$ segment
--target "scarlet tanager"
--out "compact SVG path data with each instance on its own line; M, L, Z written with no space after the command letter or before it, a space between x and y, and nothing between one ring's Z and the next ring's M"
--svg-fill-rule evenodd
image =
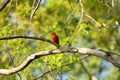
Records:
M52 40L59 45L59 39L57 34L55 33L50 34L52 35Z

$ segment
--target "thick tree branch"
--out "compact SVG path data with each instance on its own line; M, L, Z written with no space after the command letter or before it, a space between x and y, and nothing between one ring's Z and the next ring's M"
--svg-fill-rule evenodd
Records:
M5 69L0 69L0 74L7 75L13 74L18 72L22 70L28 66L32 61L43 56L51 55L56 54L68 52L77 53L83 54L96 56L104 59L107 60L117 67L120 68L120 60L115 59L112 54L109 56L105 54L107 53L104 53L104 52L91 49L85 48L79 48L67 47L69 48L65 47L61 47L58 49L51 50L39 52L31 55L28 57L27 58L21 65L15 68L9 69L11 70Z
M0 40L5 40L16 39L20 38L29 39L39 40L47 42L52 44L56 46L56 47L60 47L61 46L52 41L48 39L41 37L29 36L12 36L10 37L6 37L0 38Z
M5 8L10 1L11 0L6 0L4 4L3 4L1 8L0 6L0 12Z

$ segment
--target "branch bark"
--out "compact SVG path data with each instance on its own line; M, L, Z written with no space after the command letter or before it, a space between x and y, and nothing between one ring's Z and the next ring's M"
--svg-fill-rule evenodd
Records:
M58 54L67 52L78 53L83 54L96 56L104 59L107 60L117 67L120 68L120 60L118 60L115 58L114 58L112 54L109 56L105 54L107 53L104 52L91 49L87 48L82 48L68 47L60 47L60 48L52 50L44 51L33 54L28 57L27 58L21 65L15 68L13 68L9 70L10 69L0 69L0 74L5 75L10 75L18 72L26 68L32 61L41 57L44 56Z

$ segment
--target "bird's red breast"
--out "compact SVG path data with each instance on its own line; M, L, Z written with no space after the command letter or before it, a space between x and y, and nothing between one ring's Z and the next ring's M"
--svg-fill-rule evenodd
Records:
M55 43L59 44L59 39L56 33L52 33L52 38Z

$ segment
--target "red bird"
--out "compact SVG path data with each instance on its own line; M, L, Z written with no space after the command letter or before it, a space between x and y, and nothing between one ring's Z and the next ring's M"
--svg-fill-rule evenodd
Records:
M56 33L52 33L52 35L51 33L53 41L59 45L59 39Z

